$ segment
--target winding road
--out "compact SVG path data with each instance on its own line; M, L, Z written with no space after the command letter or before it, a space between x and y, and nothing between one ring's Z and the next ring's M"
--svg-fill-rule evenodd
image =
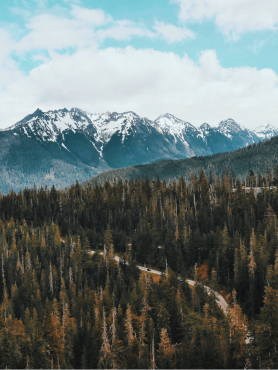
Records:
M228 304L222 295L221 295L217 292L213 291L212 289L207 286L203 285L204 288L208 294L214 293L217 299L216 301L220 308L223 310L224 314L227 314ZM162 272L152 269L138 265L137 266L141 271L145 271L149 273L158 275L162 275ZM186 279L186 281L189 285L194 286L195 286L196 282L192 280L188 279ZM118 262L122 261L123 263L123 259L121 257L114 255L114 259ZM93 251L87 250L86 252L93 255L97 252ZM103 251L98 254L103 255Z
M208 294L214 293L214 294L216 298L216 302L218 305L223 311L225 315L228 313L228 304L222 295L210 288L210 287L203 285L204 288ZM158 275L162 275L162 273L163 272L138 265L137 266L141 271L145 271L149 273ZM247 327L244 325L246 332L246 336L245 343L248 344L252 341L252 337L249 335ZM125 261L121 257L114 255L114 259L119 263ZM195 286L196 282L192 280L188 279L184 280L191 286ZM86 252L92 255L98 252L95 251L89 250L88 250ZM103 252L99 252L100 255L103 255Z

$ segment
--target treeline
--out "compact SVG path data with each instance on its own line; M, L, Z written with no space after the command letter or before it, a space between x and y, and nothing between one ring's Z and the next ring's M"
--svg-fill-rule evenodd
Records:
M276 351L278 340L278 227L277 222L278 190L265 188L256 196L252 190L247 193L240 182L225 172L220 179L213 175L207 178L202 170L199 177L193 175L187 184L183 178L172 182L143 180L92 185L84 190L78 183L65 192L52 189L27 189L17 194L13 192L0 197L0 254L1 258L0 311L0 367L25 368L67 368L148 368L156 366L162 368L237 368L241 367L274 368L278 366ZM184 281L186 276L207 284L217 291L221 289L232 292L231 309L226 317L218 307L213 295L207 296L200 283L192 290ZM149 274L141 274L135 264L144 264L158 268L166 273L154 280ZM113 258L114 252L122 254L128 263L117 264ZM90 256L88 250L105 250L107 254ZM269 178L261 179L270 186L276 177L269 172ZM166 260L170 270L168 275L165 270Z
M78 183L65 192L58 191L53 187L49 190L42 188L25 190L17 194L12 192L0 199L0 212L3 221L13 218L36 228L52 222L58 225L62 235L80 235L82 242L87 238L91 248L95 250L103 248L105 229L111 227L115 252L124 253L129 249L126 245L131 244L132 258L142 264L150 264L164 270L166 260L173 271L193 277L193 268L196 263L200 266L207 261L209 277L213 268L217 271L219 285L237 290L239 300L243 305L245 313L252 317L258 314L262 305L267 266L274 263L277 243L275 217L278 210L277 193L275 189L263 189L256 197L252 191L247 193L240 182L226 172L220 179L212 175L207 179L202 171L199 177L193 176L188 184L182 178L169 184L164 181L150 181L149 179L129 182L107 183L102 186L96 184L84 190ZM276 184L276 169L274 174L268 173L267 178L260 176L254 181L254 173L245 177L247 185L252 181L260 186L268 186ZM250 293L250 279L248 267L251 251L254 255L256 266L256 275L254 292Z

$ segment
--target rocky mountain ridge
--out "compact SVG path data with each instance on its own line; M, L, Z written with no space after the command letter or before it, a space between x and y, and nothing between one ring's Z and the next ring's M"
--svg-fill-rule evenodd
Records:
M91 114L75 107L70 110L64 109L43 112L39 109L14 125L5 130L0 130L0 191L5 192L12 188L18 190L26 186L32 186L34 182L39 186L44 184L60 187L69 185L76 180L83 181L106 170L141 164L152 163L156 161L168 159L180 159L207 155L234 150L260 141L277 134L278 130L270 126L257 128L257 132L248 130L231 119L221 121L218 127L213 127L205 123L198 128L168 113L160 116L154 122L133 112L113 113L108 112L96 114Z

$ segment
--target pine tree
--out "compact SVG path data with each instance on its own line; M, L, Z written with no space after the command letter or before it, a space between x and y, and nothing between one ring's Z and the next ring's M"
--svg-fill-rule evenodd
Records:
M170 368L175 368L175 349L173 345L171 344L167 331L167 329L163 328L162 327L160 334L160 340L158 354L158 362L160 366L160 368L165 368L163 369Z
M107 328L105 311L103 308L103 326L102 341L102 345L100 351L100 353L99 368L110 369L113 364L113 360L111 351L111 347L109 342Z

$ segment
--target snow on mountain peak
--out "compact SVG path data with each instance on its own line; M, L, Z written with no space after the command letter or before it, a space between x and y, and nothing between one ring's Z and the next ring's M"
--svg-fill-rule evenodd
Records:
M220 122L218 126L218 131L221 131L219 132L224 133L224 131L231 130L235 132L243 131L247 129L246 128L231 118L229 118L225 120Z
M123 140L130 131L132 127L138 126L139 120L145 124L149 124L148 119L142 119L135 113L131 111L120 113L115 112L111 113L109 112L93 114L84 111L78 108L72 108L69 112L66 108L58 110L43 112L38 108L33 114L27 116L22 120L8 129L12 130L16 128L21 130L23 134L30 136L32 133L43 141L57 141L57 135L61 134L66 130L70 130L74 132L77 130L84 130L87 126L91 125L95 128L93 129L95 140L101 142L108 142L115 133L118 132L122 134Z
M264 140L267 139L269 139L274 136L278 135L278 129L277 129L273 126L269 124L265 124L258 127L254 130L254 133L260 138Z
M163 132L166 132L173 135L180 135L184 132L185 128L189 127L196 130L196 128L188 122L182 120L177 118L169 113L165 113L167 114L161 115L153 122L155 127Z
M210 130L213 128L207 123L203 123L199 128L199 129L204 130Z
M27 116L22 120L9 128L7 130L12 130L16 129L19 130L29 137L33 134L36 137L43 141L50 141L57 142L57 136L62 133L66 130L71 130L74 132L82 128L89 123L87 118L84 116L79 116L78 120L74 118L75 110L68 111L66 108L59 110L54 110L43 113L39 108L32 114Z
M260 141L260 139L256 134L256 133L246 128L232 119L230 118L228 119L220 122L217 128L218 131L223 134L230 139L237 142L240 146L253 144Z
M182 120L169 113L160 115L155 121L151 121L146 118L142 118L135 113L131 111L120 113L107 111L102 113L89 113L76 107L69 110L65 109L53 110L45 112L39 109L25 118L8 129L29 137L34 137L42 142L50 141L59 143L65 140L67 131L80 132L87 136L102 157L103 149L115 134L119 135L123 145L127 137L137 135L142 131L151 133L154 128L165 137L166 141L182 144L187 148L197 142L202 146L200 139L208 146L207 138L214 136L216 130L241 146L254 143L273 136L278 135L278 130L269 124L258 127L255 131L250 131L231 118L221 121L217 127L211 127L208 123L203 123L198 129L188 122Z
M116 132L122 134L122 142L125 138L133 127L134 130L139 125L139 121L144 124L148 124L149 120L141 118L135 113L131 111L126 112L122 113L112 112L114 113L107 112L100 114L94 114L86 113L92 122L96 129L95 139L98 141L108 142L111 138Z
M203 123L199 128L199 132L198 137L200 137L205 141L206 141L206 137L211 133L209 132L214 130L213 129L209 124L205 123Z
M152 122L152 126L159 132L165 135L171 135L174 139L174 141L176 144L179 139L188 150L189 146L187 141L186 139L189 132L193 133L192 132L196 133L197 129L192 125L188 122L179 119L173 115L168 113L159 116L156 120Z

